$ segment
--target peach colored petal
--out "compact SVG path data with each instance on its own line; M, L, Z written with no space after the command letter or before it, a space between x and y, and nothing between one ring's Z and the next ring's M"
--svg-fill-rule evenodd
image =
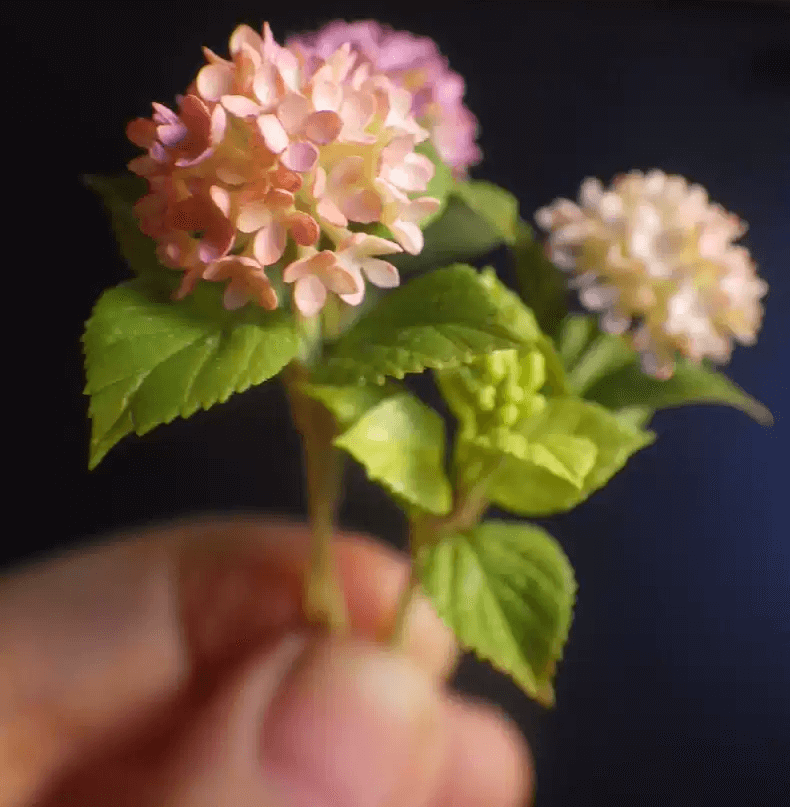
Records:
M145 155L134 159L127 163L127 168L134 173L140 176L148 176L154 173L158 169L159 164L149 156Z
M199 279L201 278L202 270L202 266L197 266L186 270L178 288L173 294L173 299L177 300L181 300L193 291Z
M216 53L204 45L202 51L207 61L211 64L215 64L224 65L230 68L233 68L233 63L216 54Z
M268 225L261 228L256 234L253 245L253 253L262 266L274 265L282 256L286 245L286 230L279 222L273 221Z
M245 118L250 118L255 117L262 113L261 106L245 96L228 94L222 96L220 100L222 105L228 112L236 117Z
M243 233L252 233L257 231L268 224L272 221L272 212L264 200L257 200L241 206L236 221L236 225L239 231Z
M302 246L313 246L319 240L320 234L320 229L318 224L312 216L301 211L297 211L290 215L285 222L295 242Z
M287 93L280 102L277 108L277 116L286 131L290 135L294 135L299 132L301 128L310 114L312 108L309 100L296 93Z
M325 193L327 177L324 168L319 165L316 169L313 184L311 189L311 193L314 198L320 198Z
M376 103L375 98L372 94L363 92L356 92L351 94L343 103L340 110L340 115L344 123L343 135L357 135L364 130L373 118L376 111Z
M298 141L290 143L281 156L282 163L289 169L299 173L307 172L313 168L317 162L318 158L318 149L313 144L306 141Z
M314 81L312 93L313 108L318 111L337 111L342 103L343 97L343 90L339 85L331 81Z
M152 120L143 118L137 118L130 122L126 128L126 135L129 140L136 145L142 148L148 148L155 142L157 134L157 129L156 125Z
M289 141L288 135L277 117L273 114L266 114L258 117L257 122L260 131L266 145L269 150L276 154L282 153L288 145Z
M283 271L283 281L286 283L292 283L311 274L320 273L337 261L336 254L330 250L323 250L308 257L290 263Z
M263 41L258 33L248 25L243 24L236 27L231 35L229 43L229 51L233 54L239 53L242 49L244 43L256 50L260 50L263 45Z
M308 317L313 316L319 312L325 304L327 293L326 286L314 275L307 275L296 281L293 296L293 300L296 307L303 315Z
M336 226L344 227L348 224L348 220L334 202L327 198L323 198L316 204L316 211L319 216L327 222Z
M205 66L198 72L196 82L198 94L207 101L216 102L223 96L233 91L234 78L232 69L229 65L217 64L210 64Z
M315 274L329 290L337 294L353 294L358 293L360 289L364 289L364 282L358 271L353 271L339 263L335 255L333 255L334 260L330 265L316 268Z
M363 189L349 195L341 201L339 206L345 216L351 221L362 223L370 223L379 221L382 210L382 201L375 191L368 189Z
M378 259L371 258L362 263L362 268L369 281L375 285L382 288L392 288L399 286L399 274L397 268L389 262Z
M237 310L245 305L249 302L249 294L245 282L235 278L230 281L225 290L223 297L223 307L227 310Z
M277 295L272 286L270 281L263 271L257 271L248 273L246 277L248 293L261 307L267 310L275 310L278 306L278 300Z
M418 254L422 249L424 241L422 232L418 225L412 222L399 219L388 226L405 251L411 254Z
M301 189L303 182L302 178L299 174L288 169L282 165L278 165L276 169L268 175L274 188L285 190L293 194L297 192Z
M330 143L336 139L342 129L343 123L339 115L335 112L328 110L314 112L308 117L304 123L304 135L309 139L315 143L324 144Z
M390 182L408 192L423 191L434 174L435 168L432 162L423 155L412 153L407 155L400 164L391 168L388 173Z
M211 143L216 145L223 139L227 124L227 116L223 107L218 104L214 109L211 115L211 126L210 131Z
M216 169L217 176L223 183L234 186L243 184L247 181L247 177L238 170L229 165L218 165Z
M387 239L363 233L355 233L339 245L339 251L352 251L357 256L361 256L368 257L373 255L392 254L399 253L403 251L402 247L395 243Z
M274 211L281 211L291 207L294 202L294 194L286 190L279 188L273 188L267 192L265 199L267 206Z
M347 188L361 181L364 176L364 161L361 156L353 155L344 158L337 162L327 177L327 183L328 187L335 191L343 188Z
M231 201L229 192L224 189L215 185L210 188L209 192L212 200L215 204L222 212L225 217L229 217Z
M404 220L414 222L420 222L427 216L435 212L440 208L441 204L439 200L433 197L420 197L411 201L407 209L401 216Z
M269 109L273 108L281 94L282 90L281 81L275 67L271 63L266 62L255 72L253 80L253 93L264 108Z

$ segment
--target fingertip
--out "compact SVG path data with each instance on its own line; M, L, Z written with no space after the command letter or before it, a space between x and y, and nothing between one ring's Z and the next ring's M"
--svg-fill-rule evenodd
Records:
M444 704L448 741L448 751L436 799L430 807L525 807L533 802L535 776L533 759L525 740L513 722L499 711L488 705L465 702L457 696L449 696Z

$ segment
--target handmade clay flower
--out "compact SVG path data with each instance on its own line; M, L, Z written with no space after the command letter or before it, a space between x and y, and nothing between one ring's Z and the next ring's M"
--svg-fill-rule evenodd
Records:
M427 37L419 37L406 31L395 31L374 21L360 21L352 23L333 21L317 32L300 35L289 40L288 46L301 54L309 62L327 58L341 46L348 43L374 71L384 74L405 90L411 112L420 124L429 130L432 143L443 162L451 166L457 177L464 177L469 166L477 164L483 155L476 143L478 124L475 117L462 101L466 86L460 75L450 70L447 59L441 55L435 42Z
M662 379L673 375L676 351L698 363L705 357L722 364L730 359L733 340L746 345L754 344L762 319L761 297L767 292L767 284L757 277L754 264L746 247L732 243L746 232L745 223L716 204L710 203L706 192L700 185L689 185L685 178L653 170L646 174L637 171L618 177L607 191L597 179L588 178L581 187L577 204L563 198L536 212L535 221L548 232L547 251L554 264L573 274L569 285L579 289L581 302L590 310L602 312L601 327L609 333L629 333L634 348L641 353L644 372Z
M329 291L355 306L364 298L365 278L380 286L398 285L397 270L371 256L423 248L419 222L439 205L432 197L420 196L435 173L432 161L414 150L430 133L416 121L412 91L403 87L346 43L310 59L276 43L267 24L262 35L243 25L230 38L230 60L204 49L207 62L178 103L177 112L155 103L153 118L133 120L126 131L131 140L148 151L128 166L149 181L149 193L135 205L142 231L158 242L158 255L164 263L185 273L176 297L188 295L200 280L228 283L224 304L230 308L252 301L267 309L277 307L276 295L266 273L288 256L291 262L283 271L287 283L294 283L294 306L306 317L319 312ZM365 236L360 228L377 223L389 228L396 242Z

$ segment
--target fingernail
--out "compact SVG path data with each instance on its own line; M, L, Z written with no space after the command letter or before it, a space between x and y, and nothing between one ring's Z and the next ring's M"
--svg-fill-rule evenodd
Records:
M308 653L275 699L266 715L261 748L265 775L295 805L364 807L387 804L406 780L428 780L431 766L438 768L435 750L439 711L438 694L430 676L405 656L396 656L367 643L339 643L332 639L321 642Z

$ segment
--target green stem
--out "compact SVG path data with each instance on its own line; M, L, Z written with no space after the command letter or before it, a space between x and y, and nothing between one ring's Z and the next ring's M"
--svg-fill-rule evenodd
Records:
M420 586L419 575L418 577L416 558L413 557L410 565L409 576L405 588L401 593L389 643L390 647L400 650L405 650L407 618L411 603Z
M341 453L331 444L335 433L335 423L330 411L301 392L300 385L308 380L309 374L305 363L293 363L282 376L289 396L294 423L301 435L308 497L308 510L312 533L311 556L304 594L304 612L309 621L328 626L332 632L344 632L347 625L347 608L335 565L332 547L336 510L341 494L343 465ZM314 360L320 348L320 332L315 323L304 322L303 360Z

